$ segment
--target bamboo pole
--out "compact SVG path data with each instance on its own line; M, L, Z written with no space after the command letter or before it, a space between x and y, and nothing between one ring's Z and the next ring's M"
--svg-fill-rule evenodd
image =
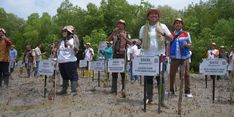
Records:
M181 110L182 99L183 89L183 85L185 70L185 61L183 60L181 60L182 62L180 66L180 85L179 94L178 107L178 114L181 115L181 112L182 108Z

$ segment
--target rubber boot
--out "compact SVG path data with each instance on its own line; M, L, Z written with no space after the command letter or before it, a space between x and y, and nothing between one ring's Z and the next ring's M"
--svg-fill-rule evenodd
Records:
M68 80L63 80L62 88L63 89L55 94L60 95L62 95L67 94L68 82L69 84Z
M4 76L4 86L5 84L8 88L9 82L9 76Z
M76 96L77 95L77 91L78 83L77 81L71 81L71 96Z
M0 87L2 87L2 82L3 78L4 77L0 76Z
M152 101L153 95L153 85L151 84L147 84L146 88L147 98L146 102L147 104L151 104L153 100Z
M111 93L116 93L117 91L117 78L112 78L112 82Z

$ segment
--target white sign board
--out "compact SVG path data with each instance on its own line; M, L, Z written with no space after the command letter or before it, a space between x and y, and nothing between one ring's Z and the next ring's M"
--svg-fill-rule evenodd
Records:
M104 71L105 67L105 61L104 60L101 60L97 61L91 61L89 65L90 65L90 70L99 71Z
M80 60L79 62L79 66L80 68L85 67L87 67L87 60Z
M199 72L206 75L225 75L227 72L227 63L225 59L203 59L203 62L200 64L199 68Z
M24 65L22 61L18 61L17 64L18 67L23 67Z
M38 71L39 74L42 75L52 76L54 72L54 66L52 61L50 60L42 60L41 62L40 60Z
M94 71L104 71L105 69L105 61L103 60L98 60L100 61L95 61L95 67Z
M159 74L159 57L157 56L138 56L134 58L133 63L133 75L139 75L150 76L154 76Z
M89 64L89 69L91 70L95 70L95 66L96 62L94 61L90 61Z
M125 64L124 59L112 59L108 61L108 72L124 72L125 70Z

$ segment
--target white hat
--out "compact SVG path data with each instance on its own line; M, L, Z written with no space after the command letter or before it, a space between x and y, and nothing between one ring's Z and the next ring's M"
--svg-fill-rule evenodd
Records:
M63 30L66 30L71 33L74 33L74 27L71 25L66 25L68 26L64 26Z
M0 32L1 30L5 35L6 33L6 31L2 28L0 28Z

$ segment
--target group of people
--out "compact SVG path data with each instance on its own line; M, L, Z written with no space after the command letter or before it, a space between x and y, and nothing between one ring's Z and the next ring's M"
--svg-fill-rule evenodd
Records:
M33 74L35 74L32 76L37 77L38 75L38 70L39 64L42 59L42 55L46 53L42 53L41 51L42 45L41 43L38 43L36 47L34 48L33 49L31 45L26 45L23 55L23 59L22 64L25 64L25 66L27 73L27 78L30 78L31 77L31 73L34 72Z
M187 97L192 97L190 87L189 68L189 64L191 41L190 37L189 32L183 30L184 22L181 18L176 18L173 23L175 31L171 32L166 25L160 22L160 11L155 8L151 8L147 11L146 18L146 23L140 28L139 35L139 39L132 43L130 35L126 30L126 23L123 19L118 20L115 27L110 35L107 39L107 48L101 51L108 59L114 59L119 58L124 59L127 63L127 45L133 43L134 45L131 52L131 59L134 59L137 55L141 54L145 56L169 56L171 61L170 72L170 94L173 95L175 94L174 85L175 77L179 66L185 67L184 68L185 73L182 78L185 79L185 88L184 90ZM53 45L53 57L56 57L61 75L63 80L62 86L62 90L56 93L59 95L67 94L67 90L69 85L69 80L71 85L71 95L73 96L77 95L78 78L77 67L77 58L76 56L77 46L76 42L78 37L75 33L73 26L69 25L64 27L61 32L61 39L58 43ZM8 69L9 63L9 53L11 45L10 39L6 37L6 31L1 28L0 31L0 72L0 81L4 80L8 86L9 78L9 73ZM36 69L34 75L37 75L38 71L38 65L41 59L41 44L37 44L39 45L33 50L30 45L26 47L24 54L24 61L27 67L28 77L30 77L30 69L34 64ZM148 104L152 103L153 99L153 82L154 76L144 76L144 79L147 84L146 90L147 94L147 99L145 100ZM94 50L91 48L90 43L86 43L85 58L88 61L92 61L94 54ZM117 85L118 73L112 73L112 78L111 93L117 93ZM121 93L123 98L126 98L125 72L120 73L121 77ZM159 87L160 75L156 75L156 79ZM164 101L162 100L161 106L165 106ZM137 75L133 77L137 80ZM165 82L162 82L162 85L165 85ZM164 95L162 95L162 99L164 100Z
M111 45L112 53L105 55L109 55L113 54L113 58L123 58L127 63L127 48L129 44L132 45L130 53L131 62L137 55L152 56L161 56L161 55L165 56L169 55L171 63L170 72L170 94L175 96L174 83L175 79L178 68L180 66L184 67L184 73L183 78L185 81L185 87L184 91L186 97L192 97L190 88L189 67L189 61L191 54L190 48L192 43L190 37L189 32L183 30L184 23L181 18L176 18L173 25L175 30L171 33L165 24L159 22L160 16L159 10L155 8L150 8L147 12L146 16L147 20L146 24L141 27L139 34L139 39L135 41L131 41L131 38L129 34L126 30L126 23L123 19L118 20L116 26L113 30L111 34L107 39L107 43L108 47L104 50L100 52L104 53L108 53ZM147 87L146 88L147 97L146 101L149 105L153 100L153 82L154 76L144 76L144 80L146 80ZM117 85L118 73L112 73L112 78L111 93L117 93ZM122 97L126 98L125 85L125 72L120 73L121 77L121 87L122 85L121 91ZM158 87L160 82L160 76L158 74L156 77ZM133 75L130 80L134 80L138 79L138 76ZM162 101L161 105L165 107L164 100L164 95L162 95ZM163 80L163 85L165 85Z
M231 51L230 52L230 54L226 49L225 51L225 46L223 45L220 46L218 50L217 47L217 46L215 42L212 42L210 46L210 50L209 48L208 51L207 50L205 58L208 59L215 59L220 58L225 59L228 65L227 68L228 66L228 71L226 75L224 76L217 76L217 79L218 80L221 78L223 78L227 80L228 80L230 76L229 76L231 72L233 69L233 59L234 49L233 47ZM216 77L216 76L212 75L209 77L214 78ZM205 76L206 78L208 77L206 76Z

